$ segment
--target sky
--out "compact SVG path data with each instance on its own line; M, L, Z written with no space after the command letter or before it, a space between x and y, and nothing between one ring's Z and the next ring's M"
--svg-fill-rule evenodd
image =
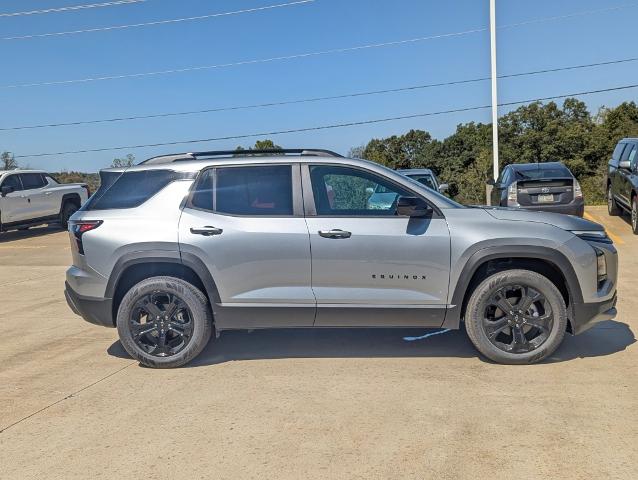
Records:
M0 128L279 102L490 76L489 31L482 31L384 47L178 73L55 85L6 88L19 85L232 63L389 42L487 28L489 24L489 0L316 0L302 4L178 23L96 32L0 41ZM362 121L491 104L490 81L300 104L130 121L22 130L0 130L0 151L12 151L17 157L35 154L213 138ZM498 75L636 57L638 5L627 0L497 0L497 25L504 26L537 19L625 5L623 9L498 29ZM167 20L283 4L293 0L146 0L131 4L36 15L0 16L1 38ZM441 140L452 133L460 122L491 122L490 110L481 110L341 128L270 136L278 145L291 148L324 148L343 153L372 139L422 128ZM621 86L638 82L638 61L602 67L499 80L499 103ZM92 172L109 166L113 158L133 153L139 161L157 154L226 149L252 145L260 137L89 153L17 158L21 166L55 171L68 170ZM0 14L103 2L107 0L5 0L0 3ZM638 88L581 97L594 113L601 106L614 106L624 101L638 101ZM516 107L501 107L500 115Z

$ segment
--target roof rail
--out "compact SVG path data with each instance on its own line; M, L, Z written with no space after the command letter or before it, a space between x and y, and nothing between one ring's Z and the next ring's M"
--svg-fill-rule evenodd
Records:
M207 159L214 157L250 157L259 155L268 156L283 156L287 155L310 156L333 157L343 158L341 154L328 150L320 149L253 149L251 150L228 150L214 151L196 152L166 155L153 157L142 162L139 164L158 164L192 160Z

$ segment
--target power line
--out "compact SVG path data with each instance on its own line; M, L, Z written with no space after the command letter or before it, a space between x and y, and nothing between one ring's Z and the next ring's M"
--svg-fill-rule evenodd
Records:
M63 85L120 79L146 77L232 67L267 63L334 54L370 49L411 44L430 40L463 36L488 31L487 26L468 30L393 41L347 47L267 58L246 60L220 64L188 67L147 72L142 72L127 74L119 74L54 81L28 83L8 85L0 85L0 89L24 88L31 87ZM595 10L590 10L566 15L540 18L518 23L503 25L497 28L512 28L530 24L555 21L562 19L607 12L638 6L638 2L619 6Z
M0 127L0 131L9 131L59 127L128 121L210 113L271 107L299 104L366 96L411 91L437 87L476 83L490 80L490 76L475 78L395 88L351 93L338 95L307 98L283 101L274 101L265 103L211 108L187 111L167 112L162 113L109 118L34 125L29 125L10 127ZM586 64L516 73L498 76L499 79L513 78L550 73L632 62L638 61L638 57Z
M131 4L144 2L148 0L118 0L116 1L112 1L99 3L87 4L63 7L18 12L6 13L0 13L0 17L11 17L32 15L54 13L80 10L106 7Z
M189 17L131 24L91 28L78 30L25 35L4 37L0 40L20 40L47 37L70 35L74 34L98 32L161 25L185 22L241 14L249 13L305 4L312 3L316 0L298 0L292 2L232 11Z
M483 105L481 106L467 107L433 112L421 113L360 121L323 125L311 127L272 131L217 137L146 144L106 147L71 151L53 152L23 155L16 155L15 158L32 158L49 156L104 152L105 151L130 150L134 149L167 146L181 145L250 138L280 135L358 126L434 116L447 114L489 109L492 105ZM510 102L500 103L499 107L509 106L581 96L638 88L638 84L630 85L552 96Z

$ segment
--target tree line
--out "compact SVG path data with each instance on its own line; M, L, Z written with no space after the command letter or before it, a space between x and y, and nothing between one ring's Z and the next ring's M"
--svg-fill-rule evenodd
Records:
M604 203L607 163L618 140L625 137L638 137L638 107L635 102L626 102L614 108L601 108L594 114L589 112L584 102L569 97L560 107L555 101L544 104L539 102L519 107L499 119L500 167L513 163L561 161L572 171L581 184L587 204ZM458 125L455 132L443 140L433 138L429 132L421 130L410 130L404 134L369 140L367 144L350 149L349 156L371 160L395 169L414 168L431 168L441 181L450 184L448 194L463 204L485 204L485 183L492 175L492 128L490 123L471 122ZM99 185L98 174L63 171L53 175L61 182L87 182L94 191ZM0 170L15 168L19 165L11 153L5 152L0 155ZM129 154L113 160L111 167L125 167L135 164L135 155ZM270 139L257 141L250 149L282 149ZM235 150L246 152L241 145Z

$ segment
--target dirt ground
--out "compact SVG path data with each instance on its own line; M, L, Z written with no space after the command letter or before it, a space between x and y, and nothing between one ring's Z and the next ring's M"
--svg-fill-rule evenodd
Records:
M563 479L638 479L638 349L635 344L638 264L638 237L632 236L627 219L607 217L605 207L593 207L586 214L605 225L620 251L619 312L617 319L603 323L579 337L569 337L551 359L540 365L519 367L496 365L479 358L463 331L451 332L410 343L401 338L421 331L353 330L227 332L187 368L166 371L142 368L128 357L117 340L116 330L89 325L70 311L63 297L64 272L70 262L68 234L52 227L0 235L0 297L3 309L0 346L0 479L56 478L233 479L460 479L558 478Z

